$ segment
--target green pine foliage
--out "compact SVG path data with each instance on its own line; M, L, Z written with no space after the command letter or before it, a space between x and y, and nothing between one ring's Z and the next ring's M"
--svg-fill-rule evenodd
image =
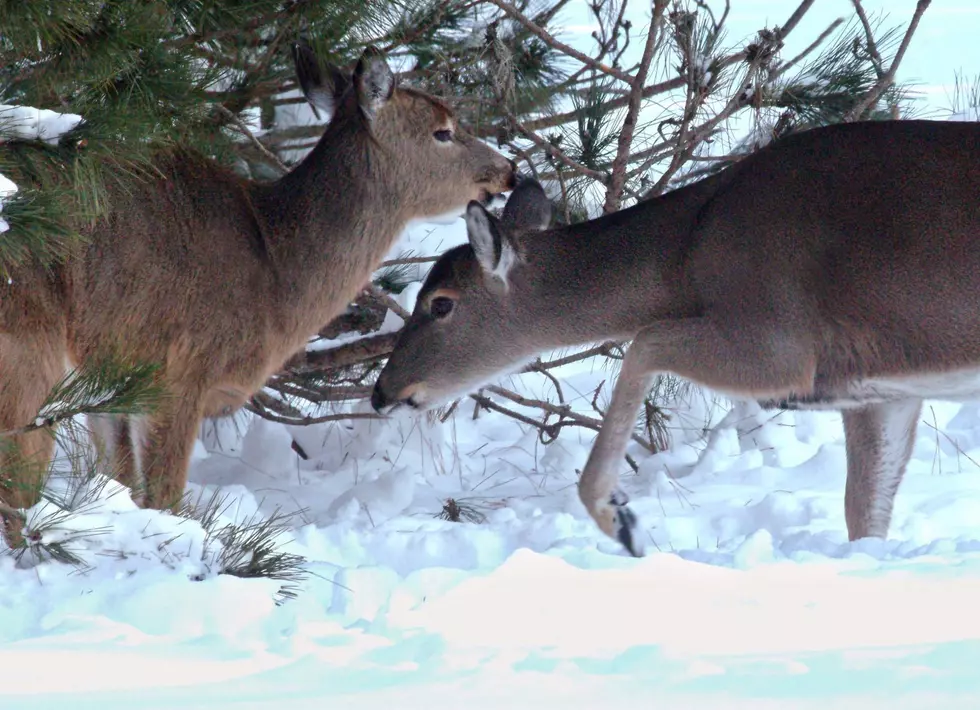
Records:
M866 48L864 33L857 18L851 18L828 47L793 73L785 82L777 84L762 101L766 108L789 111L793 117L793 131L842 122L846 113L854 106L855 98L862 96L872 88L878 78ZM886 89L876 109L864 120L882 120L891 118L888 106L900 105L906 118L914 107L908 86L897 83ZM879 53L890 57L898 47L902 34L898 26L882 29L880 21L874 25Z

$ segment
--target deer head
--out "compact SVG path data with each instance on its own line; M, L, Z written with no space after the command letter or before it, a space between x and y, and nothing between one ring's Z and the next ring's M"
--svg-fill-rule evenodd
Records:
M406 206L405 214L399 215L403 220L441 214L460 208L471 200L487 201L491 195L513 188L516 167L513 162L468 133L458 125L452 110L441 100L411 88L401 88L380 51L370 47L364 51L350 76L333 66L322 72L311 49L299 43L293 50L302 91L313 106L332 115L330 129L350 146L352 137L369 138L359 153L351 155L350 160L373 163L370 179L377 197Z
M515 369L541 350L540 332L527 333L514 302L521 300L525 286L521 277L525 262L521 247L521 236L548 227L551 217L551 204L537 180L524 178L514 190L499 221L475 200L468 204L465 215L469 243L448 251L435 262L419 293L416 305L393 353L378 380L370 400L378 412L402 403L420 409L434 407L495 376Z

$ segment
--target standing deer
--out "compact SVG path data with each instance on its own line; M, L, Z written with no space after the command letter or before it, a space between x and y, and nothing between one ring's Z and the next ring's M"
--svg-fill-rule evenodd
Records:
M543 351L608 339L631 339L605 420L578 484L580 499L599 527L637 557L643 554L638 526L616 474L645 395L656 373L670 372L736 398L759 400L767 408L843 410L847 465L845 510L849 539L887 536L894 498L912 449L922 399L980 399L980 124L920 121L844 123L784 137L713 176L590 222L543 231L546 199L539 185L528 180L515 188L500 222L474 202L466 210L469 243L446 252L434 265L419 294L416 307L374 389L371 404L380 412L400 403L424 410L514 369Z
M184 490L192 445L202 417L228 413L242 406L321 325L338 315L370 275L410 220L443 214L513 187L515 164L457 127L453 112L439 100L410 88L399 88L382 54L369 47L350 76L334 69L323 75L308 45L293 48L297 74L306 99L332 116L318 144L298 166L274 183L252 184L213 162L181 151L160 158L155 176L113 192L110 213L87 232L88 242L52 275L35 265L14 271L11 284L0 284L0 432L28 424L65 370L110 354L132 362L158 363L158 382L165 395L151 414L125 422L111 418L94 427L98 443L137 486L145 484L144 506L156 508L177 505ZM11 480L0 459L0 499L12 508L31 506L42 484L45 465L15 468L32 471L28 480ZM17 455L48 462L54 444L45 432L32 432L13 441Z

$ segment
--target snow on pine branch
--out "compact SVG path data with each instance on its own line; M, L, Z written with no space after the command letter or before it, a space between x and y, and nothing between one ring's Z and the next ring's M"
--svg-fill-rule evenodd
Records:
M42 140L50 144L56 144L60 136L74 129L82 121L82 117L76 114L60 113L46 109L40 109L32 107L0 104L0 143L9 138L24 140Z
M82 121L82 117L76 114L60 113L46 109L40 109L32 107L0 104L0 145L9 139L30 140L41 140L54 145L62 135L74 129ZM0 173L0 212L2 212L4 202L17 192L17 185ZM0 233L9 230L9 225L0 215Z
M0 213L2 213L4 200L13 196L18 190L17 185L7 178L2 174L0 174ZM0 233L6 232L9 228L9 224L0 215Z

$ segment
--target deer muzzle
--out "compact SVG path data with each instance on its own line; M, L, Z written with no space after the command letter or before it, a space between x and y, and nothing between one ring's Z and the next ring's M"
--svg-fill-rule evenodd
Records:
M401 406L406 405L414 409L421 409L423 402L423 393L420 385L407 387L397 394L394 398L390 398L381 385L379 380L373 388L370 401L372 407L378 414L386 414Z

